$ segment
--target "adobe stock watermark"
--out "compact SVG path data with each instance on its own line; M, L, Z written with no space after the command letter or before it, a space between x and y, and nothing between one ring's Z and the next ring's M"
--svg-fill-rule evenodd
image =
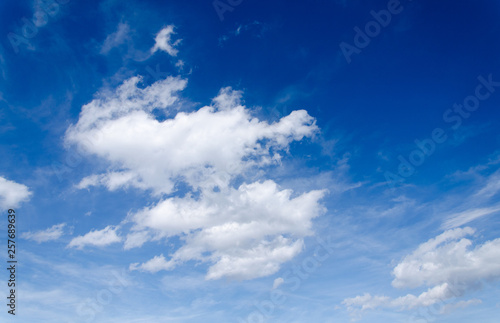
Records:
M115 296L123 292L124 289L130 285L126 278L125 270L122 270L122 272L113 271L111 272L114 278L108 283L108 287L101 289L94 294L96 295L92 298L87 298L77 306L76 306L75 310L78 317L83 319L87 323L95 321L96 317L99 313L103 312L106 306L110 304Z
M226 12L230 12L234 11L235 7L239 6L243 1L244 0L214 0L212 4L221 22L225 20L224 15Z
M283 290L280 289L280 286L284 286L284 290L291 292L298 290L304 281L308 279L317 269L325 261L334 253L334 246L331 235L329 236L326 241L319 238L315 239L318 245L315 249L313 255L305 258L302 262L300 266L296 265L290 270L283 273L282 278L283 279L282 284L270 290L267 299L259 302L255 301L254 304L255 309L244 319L238 317L238 323L263 323L273 315L277 307L281 306L288 300Z
M395 188L396 184L403 183L405 179L410 177L415 174L416 168L422 165L436 150L439 144L443 144L448 140L449 136L444 129L438 127L433 129L429 137L422 140L417 139L414 141L416 148L406 157L400 155L397 157L400 162L396 174L387 170L384 174L386 181L390 188ZM500 86L500 82L495 82L492 78L492 74L489 74L488 77L480 76L477 78L479 82L474 91L474 94L465 97L462 104L455 103L452 108L445 110L443 114L443 121L448 124L452 124L449 130L454 131L460 128L463 123L464 119L468 119L480 106L482 101L487 100Z
M49 21L49 17L54 18L60 11L60 5L68 4L71 0L38 0L34 2L37 7L32 19L31 20L25 17L21 18L22 25L20 29L21 35L11 32L6 35L16 55L20 52L20 46L23 45L30 50L34 50L34 47L29 40L37 36L39 31L39 28L46 25Z
M388 27L392 21L394 16L399 15L404 9L404 7L399 0L389 0L385 9L383 9L377 12L373 10L370 11L370 15L372 16L373 20L368 21L362 30L359 26L354 27L355 34L353 38L353 44L345 42L341 42L339 46L348 64L352 63L352 55L359 54L370 44L372 39L378 36L384 28ZM405 0L410 2L413 0Z
M149 64L146 68L146 72L147 71L149 75L146 75L145 80L149 80L149 78L152 78L154 82L165 79L169 76L170 76L170 74L166 72L162 72L160 69L160 64L156 64L155 69L153 69Z

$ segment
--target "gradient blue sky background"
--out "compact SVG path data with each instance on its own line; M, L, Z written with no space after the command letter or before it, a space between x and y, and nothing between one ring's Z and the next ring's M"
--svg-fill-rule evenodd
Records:
M1 233L7 236L7 208L17 209L18 284L16 318L11 318L4 305L0 318L12 322L351 322L497 322L500 312L498 293L500 274L500 78L500 4L496 1L363 1L359 0L271 1L228 0L212 1L6 1L0 3L0 179ZM7 297L7 274L0 273L0 296ZM6 261L6 245L1 260Z

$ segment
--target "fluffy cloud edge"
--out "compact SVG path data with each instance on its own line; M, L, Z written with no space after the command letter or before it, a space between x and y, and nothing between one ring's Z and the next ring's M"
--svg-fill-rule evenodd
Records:
M171 56L175 57L178 53L178 51L175 47L181 42L181 39L176 40L174 43L171 43L171 36L175 34L174 27L173 25L168 25L160 30L157 34L155 38L155 45L151 49L151 53L154 53L159 50L167 52Z
M266 180L265 167L279 163L282 153L288 153L291 142L313 137L319 130L315 119L304 110L297 110L271 123L253 116L252 111L242 104L242 92L228 87L221 89L210 105L191 112L178 111L177 104L182 99L178 93L186 87L187 81L178 77L170 77L139 88L140 77L131 77L114 91L101 92L89 103L83 106L77 123L66 129L65 144L76 145L89 155L97 156L109 162L109 170L103 174L92 174L82 179L75 187L83 189L101 185L110 190L132 187L149 192L159 202L125 218L125 222L132 222L133 226L123 242L125 251L153 240L166 240L173 236L182 237L183 245L167 259L161 254L142 264L134 263L130 268L151 272L171 269L190 260L210 264L206 279L218 279L225 277L242 280L271 275L303 249L303 237L313 234L311 220L327 211L319 202L326 194L327 190L314 190L292 197L292 189L281 189L273 180ZM90 232L71 241L67 247L103 246L123 240L116 233L117 228L109 226L102 230ZM179 180L189 185L191 191L183 197L166 198L167 194L174 193ZM246 182L245 173L251 169L259 171L261 180ZM154 109L162 111L171 116L165 119L156 119ZM233 179L243 176L243 183L236 187Z
M0 207L4 209L13 208L18 207L21 203L29 200L32 195L32 193L27 186L12 181L0 176Z
M453 310L481 303L479 299L459 300L481 287L487 282L491 283L500 280L500 239L490 240L474 246L472 241L465 237L475 234L475 229L468 227L448 230L422 244L412 253L406 256L393 270L394 279L392 285L397 288L415 288L423 286L430 286L427 290L418 295L409 294L395 298L379 295L373 296L369 293L351 298L346 298L342 303L355 319L359 319L364 311L379 308L393 308L401 310L410 310L432 306L439 303L443 305L440 314L447 314Z
M107 246L111 244L121 242L122 238L117 234L118 227L114 226L108 226L101 230L93 230L84 235L73 238L70 242L67 247L72 248L82 249L87 246L102 247Z

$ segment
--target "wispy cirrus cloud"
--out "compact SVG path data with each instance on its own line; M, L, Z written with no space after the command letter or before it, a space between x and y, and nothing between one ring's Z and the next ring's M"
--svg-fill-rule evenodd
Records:
M490 207L478 208L469 209L465 211L453 214L449 216L447 220L442 224L442 229L452 229L469 223L470 222L482 217L494 214L500 211L500 205Z
M101 54L106 54L112 49L125 43L125 42L130 40L130 28L128 24L124 23L120 23L118 26L116 31L111 34L108 35L105 40L101 47L101 51L100 49Z
M466 195L462 195L457 198L458 202L454 201L453 203L458 206L454 207L454 211L447 215L441 226L442 229L451 229L465 225L475 220L491 215L495 214L500 211L500 204L497 203L498 199L496 198L500 192L500 170L495 170L497 162L489 161L488 163L476 166L468 170L467 172L457 173L454 176L458 178L464 177L473 179L473 182L470 184L472 191ZM486 171L486 175L481 173Z
M26 232L21 235L21 237L28 240L32 240L38 243L46 242L49 241L58 240L64 233L64 228L66 227L66 223L62 223L53 226L45 230L42 230L34 232Z

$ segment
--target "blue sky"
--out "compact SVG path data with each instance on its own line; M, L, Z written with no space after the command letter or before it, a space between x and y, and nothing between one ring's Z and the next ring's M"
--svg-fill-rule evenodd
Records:
M500 246L500 117L500 4L494 1L353 1L329 0L303 2L230 0L204 1L5 1L0 4L0 204L3 214L0 231L7 235L7 209L15 208L17 216L17 317L0 310L1 320L21 322L354 322L495 322L499 314ZM0 276L0 296L8 297L6 270Z

